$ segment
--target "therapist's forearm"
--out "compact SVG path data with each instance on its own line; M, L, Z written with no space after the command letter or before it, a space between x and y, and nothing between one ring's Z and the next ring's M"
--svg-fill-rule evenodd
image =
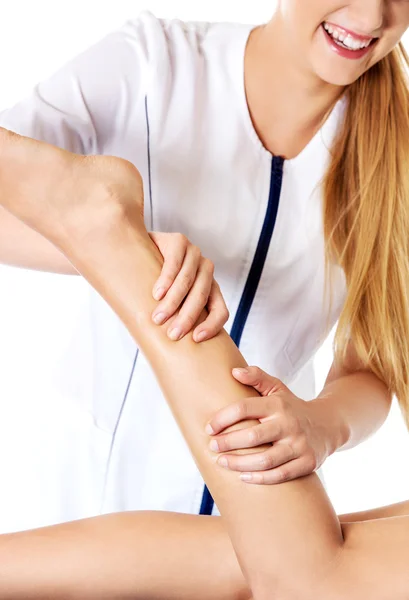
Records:
M159 253L146 232L126 220L117 224L101 245L94 241L88 250L82 246L80 255L70 248L76 267L101 294L121 318L150 362L189 446L222 514L243 571L256 598L264 598L273 588L277 598L300 599L300 589L314 596L314 589L329 572L342 546L342 535L339 521L317 475L313 475L278 486L265 487L247 486L234 474L216 466L208 449L208 436L204 433L205 424L218 409L242 397L254 395L254 391L236 382L230 374L233 367L245 365L245 361L229 336L224 331L213 339L199 345L194 343L190 335L175 344L168 339L164 329L152 324L151 314L156 305L151 292L154 283L160 272L162 260Z
M318 397L312 401L315 405L319 405L326 420L326 430L332 432L329 436L332 445L331 452L353 448L367 439L379 429L385 421L389 413L392 399L384 383L372 373L361 371L343 376L331 381L325 385Z

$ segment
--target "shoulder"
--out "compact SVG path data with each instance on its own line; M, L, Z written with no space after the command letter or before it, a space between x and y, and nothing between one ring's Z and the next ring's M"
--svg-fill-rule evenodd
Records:
M218 25L210 22L189 22L178 19L167 19L156 17L151 11L142 11L138 16L125 22L120 31L123 36L128 37L130 43L135 43L145 52L147 57L151 56L155 57L158 52L171 48L194 48Z
M241 39L244 33L254 26L230 22L186 21L175 18L171 19L159 18L149 11L143 11L135 18L127 21L121 29L121 34L129 38L130 43L136 44L140 51L144 53L146 60L153 62L161 60L179 61L179 63L188 62L193 57L202 59L207 55L213 55L216 50L221 50L236 38Z

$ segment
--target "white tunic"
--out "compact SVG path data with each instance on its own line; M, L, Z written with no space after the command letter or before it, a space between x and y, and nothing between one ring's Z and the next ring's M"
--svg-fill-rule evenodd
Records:
M134 163L144 178L146 224L149 230L182 232L215 263L215 273L231 315L226 326L249 364L253 364L282 379L295 393L308 400L315 394L311 359L322 341L326 314L323 302L324 262L320 183L329 160L329 148L342 118L343 104L338 103L322 129L296 158L287 161L271 155L263 146L253 126L246 101L243 72L246 42L253 26L236 24L184 23L177 20L165 21L144 12L65 65L55 75L37 85L29 96L0 115L0 125L27 136L44 140L79 153L118 155ZM30 526L82 517L92 513L137 509L156 509L195 513L212 512L211 498L204 496L204 484L150 368L121 322L97 293L90 289L89 302L73 338L63 377L66 392L80 407L79 415L88 420L89 454L84 462L91 475L76 486L76 478L83 465L60 458L71 497L33 507ZM329 325L335 324L346 294L343 272L334 265L334 298Z

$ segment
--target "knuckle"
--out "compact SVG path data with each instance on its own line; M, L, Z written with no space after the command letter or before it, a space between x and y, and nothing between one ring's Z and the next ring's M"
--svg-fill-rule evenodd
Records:
M234 409L236 414L237 420L244 420L247 414L247 407L245 403L244 402L240 402L235 405L235 409Z
M232 448L232 444L228 435L225 436L220 438L218 442L220 451L225 452L230 451ZM226 457L228 461L229 460L234 460L234 457Z
M188 314L184 315L182 320L184 325L188 328L189 332L191 330L194 325L196 321L196 319L192 316L193 315Z
M174 280L168 275L165 275L163 273L157 283L157 288L164 288L167 292L171 286L172 285ZM163 294L164 298L165 294ZM163 302L163 297L162 300Z
M201 305L202 306L206 305L206 304L208 300L208 293L206 289L200 288L197 293L198 293L198 300Z
M173 296L173 297L168 299L164 307L165 312L172 314L177 310L180 304L180 303L177 298Z
M183 272L182 274L181 272L180 286L182 290L187 292L187 291L191 289L193 282L193 278L191 273L187 272Z
M222 311L221 315L221 319L224 323L227 322L230 316L230 314L227 308L224 308Z
M188 241L187 237L183 234L179 232L172 235L175 241L178 245L181 245L186 247L189 242Z
M257 378L261 378L264 374L262 370L259 367L255 366L250 368L252 369L254 376L256 376Z
M259 464L262 470L266 470L270 469L274 466L274 462L272 456L266 453L264 453L260 456L259 460Z
M314 453L310 453L307 459L306 463L309 470L314 471L318 468L318 462L316 457Z
M191 250L194 255L197 261L198 260L199 260L201 256L201 251L199 247L195 245L192 245L191 248Z
M254 445L260 445L260 435L257 429L258 428L253 428L248 431L248 440L249 444Z
M180 256L174 256L166 257L165 255L164 264L164 268L166 275L170 278L169 272L173 273L172 274L172 275L176 275L180 271L182 264L182 257Z
M300 455L298 453L296 450L294 442L291 440L290 440L287 445L288 447L289 460L293 460Z
M203 265L207 271L213 275L214 273L214 264L210 259L206 258L204 258L203 261Z
M277 470L277 481L280 482L285 482L290 480L291 478L291 473L289 469L285 467L283 467Z

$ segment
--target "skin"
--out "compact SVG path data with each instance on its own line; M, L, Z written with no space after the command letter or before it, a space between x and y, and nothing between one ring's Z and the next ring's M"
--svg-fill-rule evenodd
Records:
M208 448L209 439L205 432L205 426L216 412L239 398L251 397L254 393L231 376L231 369L236 366L245 367L245 361L225 331L200 346L187 336L175 345L168 337L165 326L157 327L150 317L157 304L152 295L152 288L162 269L162 257L143 226L142 183L136 169L124 160L93 156L92 163L44 145L37 149L56 167L51 171L60 175L58 193L51 186L49 195L42 179L35 188L36 168L29 195L3 174L4 198L23 218L54 243L112 306L132 334L152 365L205 479L223 515L224 526L232 543L247 584L257 600L271 597L271 590L279 597L287 599L298 598L308 590L314 598L335 598L348 585L349 598L355 591L369 593L373 599L386 581L381 565L394 579L386 580L388 589L398 600L406 583L406 562L403 547L407 539L404 520L386 532L376 527L361 537L352 536L341 525L317 476L312 475L278 486L247 486L231 472L217 467ZM22 578L13 571L13 555L21 562L21 553L11 537L7 542L9 561L3 563L3 576L6 583L14 574L14 586L22 584ZM373 579L376 589L368 589L367 580L360 580L361 574L379 563L380 581ZM48 565L43 563L48 586L57 586L58 569L50 571ZM44 211L39 222L34 190L44 195ZM233 567L234 589L242 593L242 581L237 583L237 567ZM87 205L76 213L72 198L79 198ZM152 567L151 556L160 556L160 550L150 553L141 553ZM186 579L184 570L175 568L173 578ZM187 554L174 551L175 561L179 555L182 565ZM109 185L102 185L105 171L110 173ZM27 580L31 586L34 572L27 568ZM244 421L239 428L253 426L256 421ZM155 561L153 568L156 573L162 566ZM308 545L300 544L300 539L308 539ZM225 550L226 539L220 538ZM346 572L354 574L346 579ZM138 279L132 275L138 270Z
M405 550L409 536L409 518L401 517L349 525L340 523L316 474L277 486L247 486L232 476L231 472L216 467L207 446L209 440L203 429L215 409L225 407L239 395L244 398L248 395L248 388L237 383L230 375L231 364L246 364L229 336L224 332L202 345L197 345L188 336L177 344L170 342L164 330L152 325L150 315L154 305L150 289L161 268L161 257L144 229L139 211L135 211L95 237L92 244L80 242L72 235L67 235L61 247L78 269L109 303L128 328L150 362L161 386L201 471L223 515L223 520L245 578L255 600L275 598L328 600L341 598L406 599L409 587ZM141 271L137 282L131 276L137 264ZM97 242L100 234L104 243Z
M409 25L409 3L405 0L356 0L352 1L332 0L279 0L277 11L270 22L254 30L249 40L246 58L246 84L247 98L254 125L266 148L273 153L292 158L300 152L321 126L331 108L347 86L357 80L364 72L389 53L400 40ZM325 21L339 25L359 34L380 38L366 56L358 60L350 60L340 57L330 49L320 26Z
M298 155L322 125L329 111L345 89L394 48L409 26L409 2L401 0L357 0L350 2L335 0L316 0L307 3L302 0L279 0L277 11L269 23L255 29L249 39L245 60L245 76L247 100L255 128L264 145L271 153L291 158ZM311 465L320 466L332 452L359 444L382 425L390 407L390 395L379 393L379 381L361 367L352 347L348 357L349 364L333 365L325 386L315 404L311 403L307 408L288 391L285 395L287 411L266 403L258 416L247 400L229 410L240 415L240 410L258 417L270 419L270 423L259 426L256 434L254 429L239 434L219 437L220 451L249 446L254 435L273 441L277 441L277 419L283 424L281 440L286 440L286 449L279 446L249 457L226 457L228 467L239 470L252 477L251 483L275 483L311 472ZM324 21L343 27L360 35L376 38L376 42L365 56L357 60L346 59L335 53L326 40L321 26ZM315 443L305 424L309 418L314 430L320 429L323 433L320 439L323 444ZM223 414L215 417L214 423L217 433L221 433L219 422L224 422Z
M299 153L321 125L333 104L345 88L378 60L387 54L399 40L408 23L409 2L390 2L359 1L344 3L332 1L307 3L293 0L282 0L273 18L268 24L255 29L248 43L245 62L245 80L248 103L255 127L266 148L289 158ZM275 483L305 475L320 466L335 451L352 447L362 442L383 424L390 408L391 398L385 387L381 390L379 380L352 359L349 365L333 366L331 374L318 398L307 404L288 390L282 403L271 408L271 402L265 402L259 418L268 419L263 430L263 439L282 444L241 459L227 456L227 466L252 476L252 483ZM213 278L213 264L200 255L200 250L179 234L150 233L165 259L164 268L154 287L168 291L153 312L153 320L162 313L167 324L167 334L175 339L186 334L194 326L201 311L206 304L210 311L208 319L195 328L194 339L199 342L199 334L205 333L205 340L216 334L227 320L228 312L216 282ZM380 36L378 42L364 59L357 61L346 60L338 56L330 49L321 29L323 19L363 34ZM253 429L236 438L236 445L228 444L222 450L251 446L251 436L258 435ZM9 236L12 248L16 248L15 237L23 241L20 233L10 236L14 228L7 227L1 238L0 247ZM172 319L188 291L177 320ZM281 434L278 440L274 420L279 421ZM22 168L27 176L27 160ZM88 164L91 175L93 165Z
M79 236L80 224L72 215L71 196L50 197L50 215L45 209L39 226L38 213L27 208L27 190L21 190L17 210L23 220L29 221L57 245L87 279L107 300L120 316L150 360L190 447L223 515L224 522L246 579L256 600L274 597L286 599L319 598L406 598L409 585L405 557L409 528L408 518L374 521L347 527L340 524L317 477L312 475L277 486L264 487L246 486L229 472L215 466L208 448L204 427L214 413L239 397L246 398L249 390L232 379L229 371L236 366L245 366L244 360L227 335L223 332L202 346L195 345L189 335L176 345L171 343L163 330L152 325L151 314L155 307L150 292L161 270L161 258L148 235L140 225L141 211L124 191L124 182L118 177L115 190L111 192L102 212L98 201L105 189L86 195L88 213L95 228ZM301 70L295 69L283 83L283 90L293 75L301 78ZM314 119L310 118L299 131L311 131ZM133 276L137 269L139 274L137 285ZM82 198L77 189L74 198ZM334 7L331 20L336 16Z
M250 600L251 592L243 576L222 518L159 512L140 511L114 514L28 531L0 536L0 595L3 600L105 600L197 600ZM391 506L348 515L341 515L339 519L346 534L362 531L368 524L362 522L385 518L388 524L394 522L389 518L409 515L409 501ZM378 544L382 539L374 539Z

